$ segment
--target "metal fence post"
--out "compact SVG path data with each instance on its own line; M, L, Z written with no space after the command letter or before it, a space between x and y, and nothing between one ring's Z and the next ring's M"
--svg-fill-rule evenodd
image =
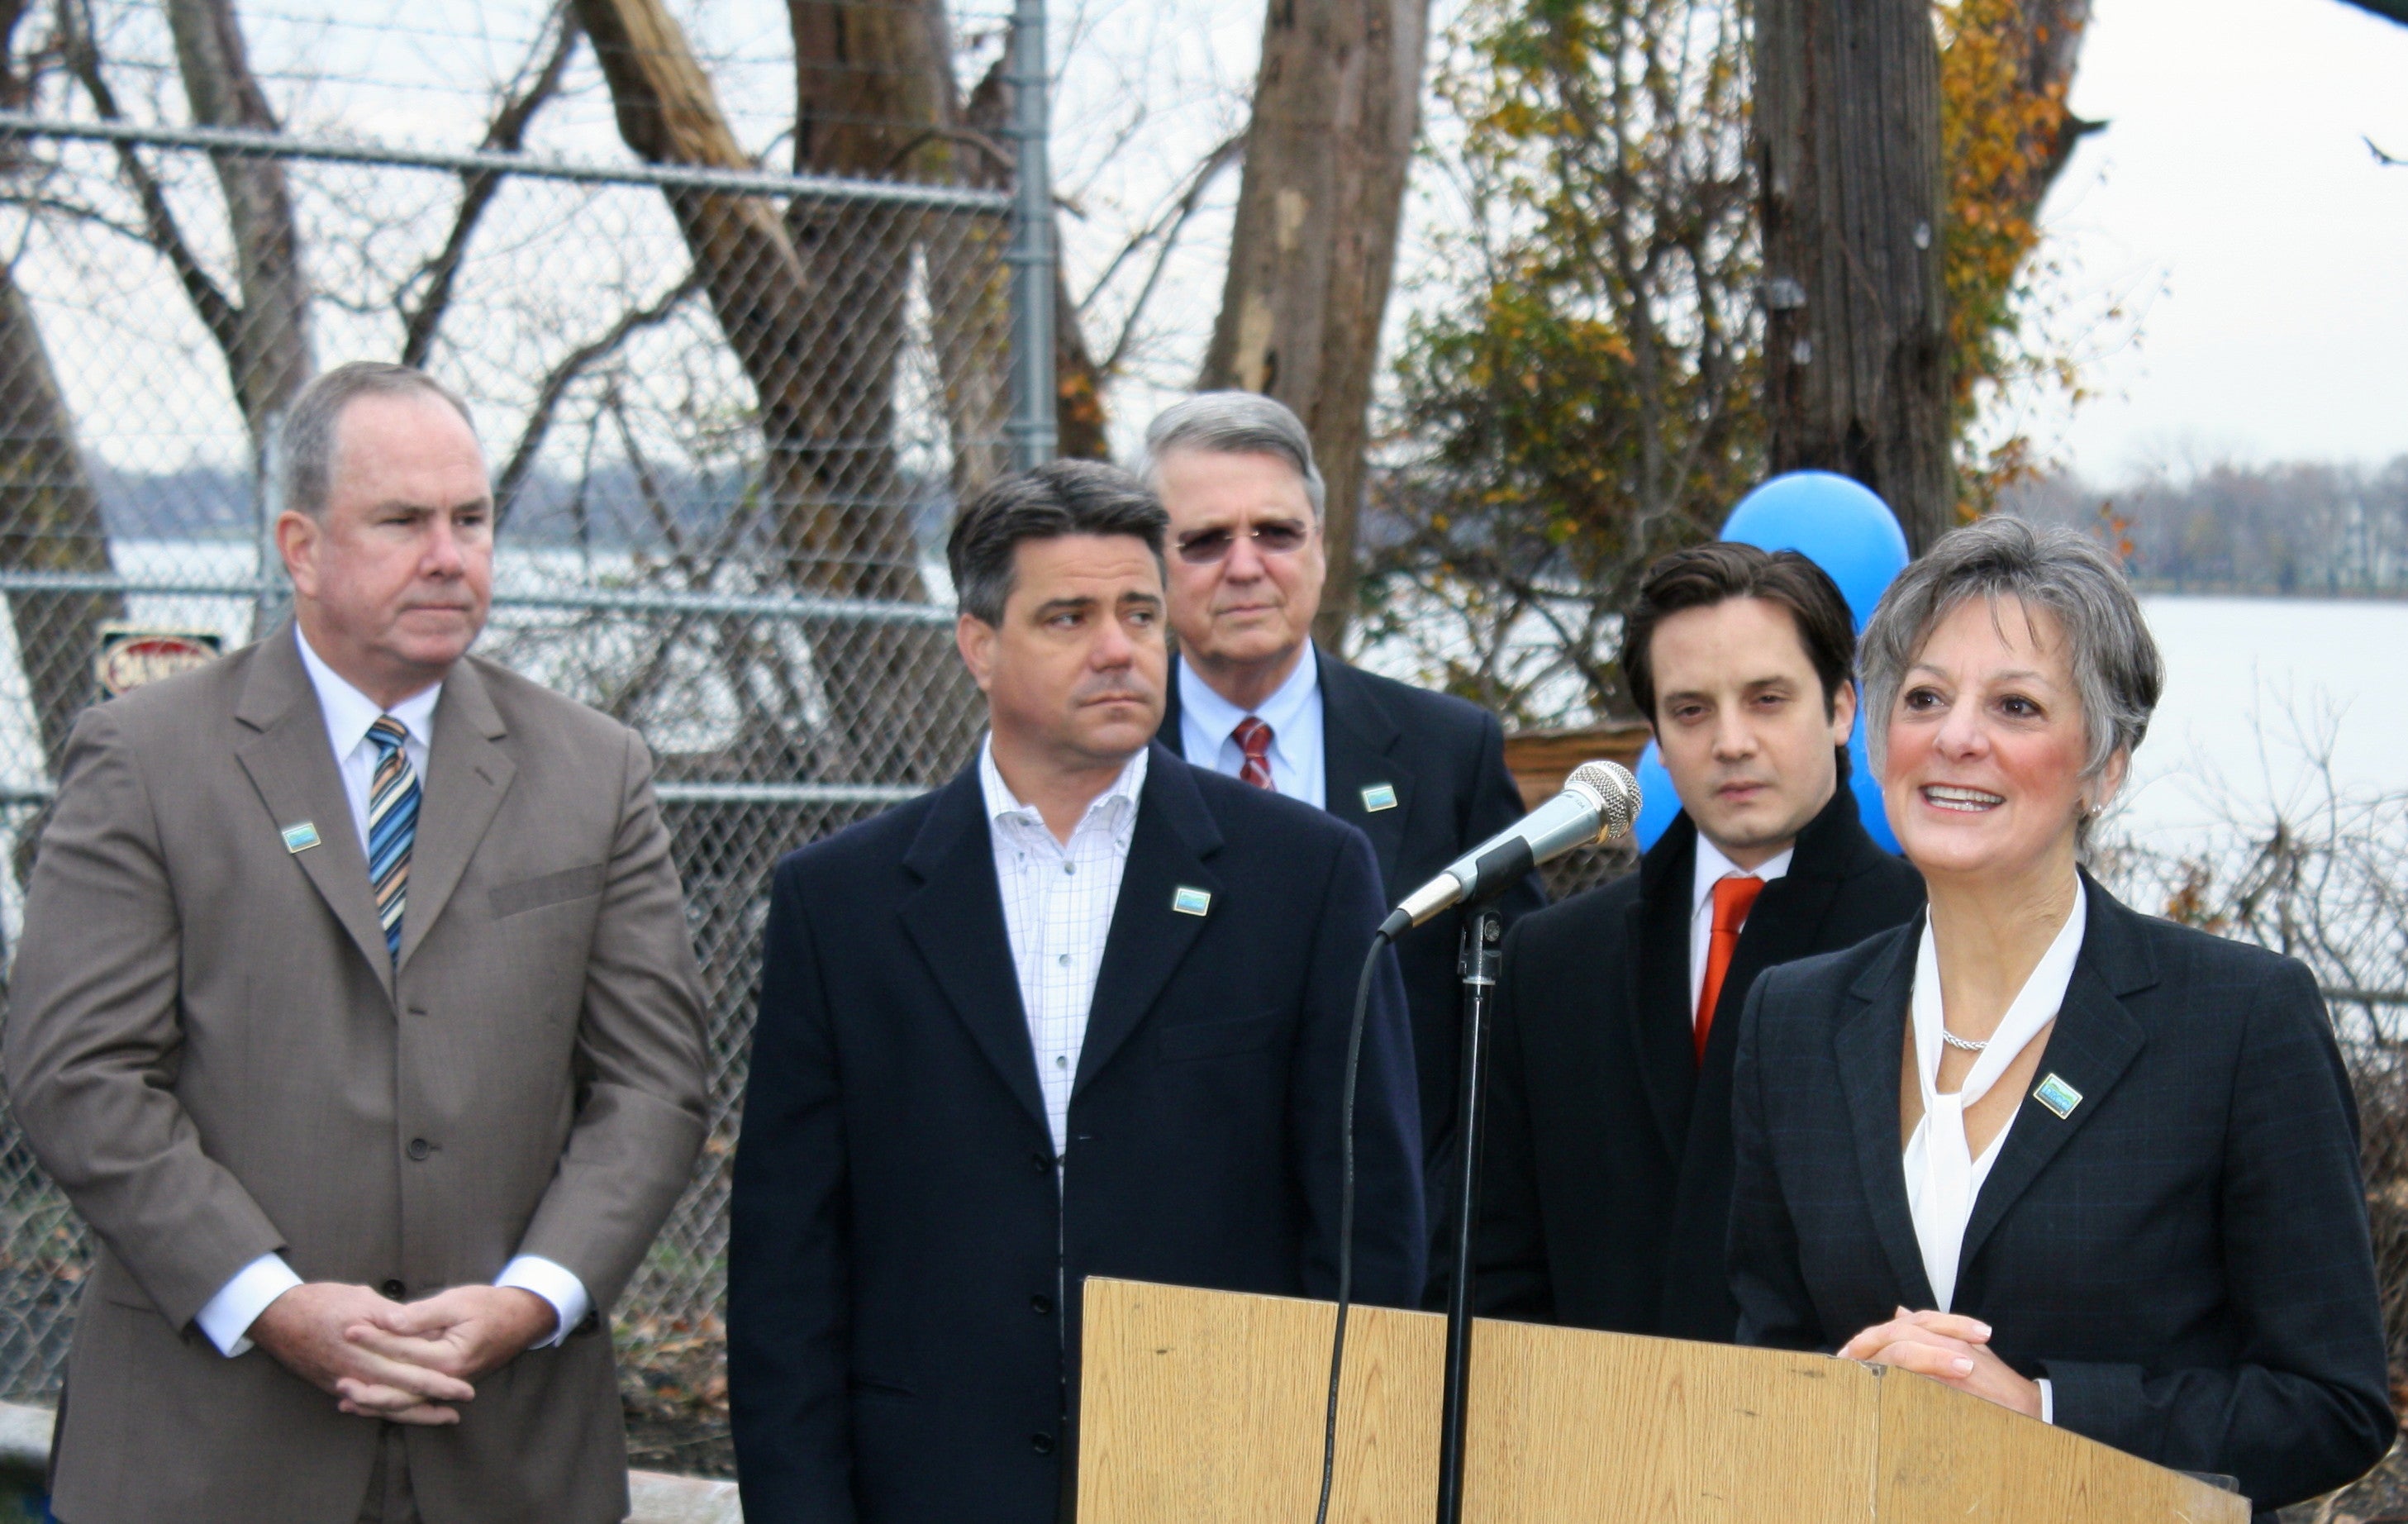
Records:
M1014 88L1013 117L1010 132L1017 149L1013 237L1006 261L1012 272L1011 418L1005 427L1013 467L1023 470L1053 459L1057 448L1054 352L1054 241L1048 141L1050 128L1043 0L1014 0L1010 79Z

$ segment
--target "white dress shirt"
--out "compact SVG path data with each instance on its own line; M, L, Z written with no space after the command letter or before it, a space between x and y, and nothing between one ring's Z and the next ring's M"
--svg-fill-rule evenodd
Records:
M1950 1311L1957 1281L1963 1240L1974 1205L2014 1125L2014 1113L1976 1159L1971 1156L1964 1112L1985 1096L2035 1036L2057 1016L2069 987L2086 927L2086 899L2077 884L2070 915L2034 968L1956 1093L1941 1094L1935 1083L1943 1042L1944 1013L1935 939L1927 916L1919 945L1911 1015L1924 1115L1905 1143L1903 1171L1917 1243L1939 1311ZM2041 1380L2043 1421L2053 1422L2053 1392L2049 1382Z
M295 623L295 642L317 697L364 855L367 850L369 792L380 752L366 732L378 719L388 712L407 728L402 752L424 788L434 714L440 694L440 683L386 711L342 678L314 652ZM194 1321L225 1357L240 1356L253 1347L247 1330L269 1304L303 1280L279 1253L263 1255L238 1271L199 1312ZM591 1310L591 1298L576 1273L542 1257L521 1255L509 1262L494 1284L528 1290L554 1307L556 1330L537 1347L560 1343Z
M1739 868L1701 833L1697 837L1692 914L1689 938L1689 1011L1694 1018L1701 995L1708 967L1713 919L1713 887L1726 877L1754 877L1769 883L1784 877L1791 865L1795 848L1786 848L1752 870Z
M1038 810L1015 798L994 761L991 734L981 749L980 774L1005 923L1055 1156L1066 1152L1068 1114L1094 992L1129 852L1147 767L1148 750L1136 751L1111 787L1092 801L1066 844L1056 840Z
M1245 758L1233 732L1249 716L1261 719L1273 731L1268 759L1275 792L1326 810L1325 718L1318 687L1317 652L1309 646L1292 674L1255 711L1243 711L1213 690L1184 659L1178 666L1182 754L1192 765L1205 766L1232 778L1240 775Z

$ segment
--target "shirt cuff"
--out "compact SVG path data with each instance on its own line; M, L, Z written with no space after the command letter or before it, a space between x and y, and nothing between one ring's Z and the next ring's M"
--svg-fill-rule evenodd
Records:
M2040 1390L2041 1405L2040 1419L2045 1424L2054 1425L2053 1383L2047 1378L2039 1378L2036 1383Z
M590 1297L579 1277L560 1264L540 1257L522 1254L511 1260L494 1283L496 1287L524 1289L552 1304L557 1316L554 1334L529 1346L537 1349L559 1345L585 1317L592 1307Z
M247 1331L266 1308L285 1292L304 1283L280 1254L270 1253L258 1258L238 1271L197 1314L194 1322L225 1358L240 1357L254 1346Z

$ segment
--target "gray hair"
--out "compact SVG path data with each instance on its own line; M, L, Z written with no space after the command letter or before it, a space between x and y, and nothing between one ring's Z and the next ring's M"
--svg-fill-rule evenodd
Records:
M1172 452L1182 450L1227 454L1269 454L1290 464L1302 479L1316 522L1323 516L1326 495L1324 481L1314 463L1310 434L1297 413L1274 398L1244 390L1200 393L1170 407L1155 418L1148 429L1140 474L1150 486L1159 488L1159 462Z
M2165 680L2162 658L2123 570L2104 548L2086 536L2065 527L2040 527L2013 517L1995 516L1955 529L1902 571L1885 595L1859 641L1859 669L1870 756L1883 755L1890 712L1906 673L1939 624L1969 599L2012 597L2054 615L2068 645L2068 664L2079 697L2086 748L2083 778L2097 779L2118 751L2132 753L2144 738Z
M351 403L364 396L427 395L448 404L475 431L474 421L466 403L452 391L422 370L385 362L351 362L316 376L296 395L286 410L281 442L282 505L312 518L322 517L330 497L341 415Z

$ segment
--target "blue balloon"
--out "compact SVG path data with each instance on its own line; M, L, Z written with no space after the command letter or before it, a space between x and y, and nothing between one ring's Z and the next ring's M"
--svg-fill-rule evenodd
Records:
M1770 550L1792 549L1809 557L1830 575L1848 603L1856 630L1860 634L1887 587L1909 560L1905 539L1895 516L1878 496L1852 479L1827 472L1799 471L1773 478L1744 496L1725 523L1721 538ZM1635 773L1643 796L1634 833L1642 849L1653 847L1682 808L1654 742L1648 743ZM1868 758L1861 712L1849 741L1850 782L1865 828L1885 851L1899 851Z
M1828 472L1802 471L1784 474L1764 483L1743 497L1724 524L1721 538L1770 550L1793 549L1806 555L1830 575L1848 602L1856 628L1860 634L1885 590L1909 561L1906 540L1895 516L1878 496L1853 480Z

